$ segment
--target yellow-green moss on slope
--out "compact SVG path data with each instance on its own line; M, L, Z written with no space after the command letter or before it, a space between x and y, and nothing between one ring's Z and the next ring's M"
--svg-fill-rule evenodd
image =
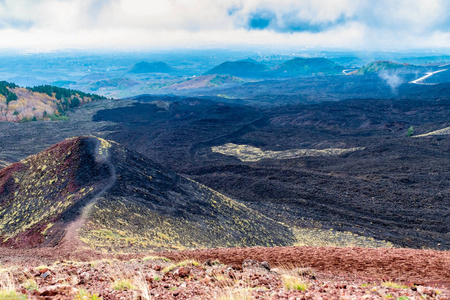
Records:
M293 231L297 240L295 244L297 246L331 247L362 247L369 248L388 247L386 248L394 247L394 244L386 241L376 240L372 237L368 237L352 233L347 231L327 230L315 228L294 228Z
M89 172L82 174L78 173L93 161L85 144L87 140L83 138L76 138L66 140L36 155L32 156L1 171L0 176L0 196L1 200L0 211L0 234L3 244L13 238L21 243L20 239L26 238L32 240L32 245L41 243L44 235L48 240L50 235L56 233L48 226L64 218L67 222L76 217L76 211L70 211L76 208L77 203L84 201L97 192L100 182L96 180L83 179L83 175L89 176Z
M262 159L289 159L301 157L318 156L331 156L340 155L365 149L361 147L347 148L348 149L340 148L314 149L294 149L282 151L273 151L269 150L265 151L259 148L248 145L239 145L231 143L228 143L221 146L216 146L211 148L212 152L214 152L235 157L242 161L250 161L248 162L258 161Z
M83 242L97 249L129 251L159 249L176 249L206 247L263 246L290 245L294 243L294 235L289 228L262 215L233 200L194 181L187 179L133 151L111 142L93 137L80 137L62 142L37 155L31 157L0 172L0 237L12 246L23 246L54 245L58 243L71 222L77 220L83 213L80 235Z
M158 250L178 250L190 248L253 246L270 246L292 244L286 241L293 242L290 231L287 227L273 221L231 199L197 183L191 182L196 190L196 196L205 201L202 211L195 215L176 215L155 211L144 205L139 205L139 201L130 201L129 199L112 197L108 199L103 198L94 205L80 235L82 241L95 249L100 249L121 251Z
M115 163L118 181L116 185L94 204L80 233L81 240L93 248L120 251L128 251L196 248L209 247L264 246L289 245L294 242L293 235L289 228L266 217L242 204L196 182L174 174L169 170L153 165L147 165L145 160L141 156L118 147L112 147L113 157L118 159Z

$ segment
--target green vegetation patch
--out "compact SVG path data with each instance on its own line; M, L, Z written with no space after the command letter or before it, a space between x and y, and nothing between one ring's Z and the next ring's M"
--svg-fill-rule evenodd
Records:
M406 64L396 62L388 61L375 61L371 63L370 63L357 71L356 71L355 75L363 75L371 73L376 73L385 70L400 69L402 68L413 67L413 66Z
M0 94L4 96L6 99L6 104L7 104L12 101L17 100L17 95L13 92L10 90L15 88L19 87L13 83L11 83L4 81L0 81Z
M112 287L114 290L123 291L132 290L137 289L137 288L130 279L123 279L115 281L112 283Z
M170 272L179 267L183 267L190 266L190 267L194 266L198 266L202 265L197 261L193 260L185 260L178 263L174 264L173 264L167 267L162 270L163 273L166 273Z
M227 75L216 75L210 80L210 84L213 86L220 86L224 84L231 83L238 83L242 82L242 80L236 77Z
M308 284L304 282L297 277L288 275L284 275L282 278L283 286L288 290L293 290L306 291L308 288Z
M17 292L13 290L0 290L0 299L5 300L26 300L27 298L27 296Z

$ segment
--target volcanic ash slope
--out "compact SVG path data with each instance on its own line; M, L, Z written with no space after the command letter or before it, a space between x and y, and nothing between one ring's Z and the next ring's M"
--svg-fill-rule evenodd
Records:
M18 247L59 246L69 239L83 242L94 249L129 251L207 247L262 246L288 245L293 243L293 236L289 228L268 218L225 196L194 181L187 179L135 152L115 143L94 137L78 137L63 141L38 154L0 170L0 246Z

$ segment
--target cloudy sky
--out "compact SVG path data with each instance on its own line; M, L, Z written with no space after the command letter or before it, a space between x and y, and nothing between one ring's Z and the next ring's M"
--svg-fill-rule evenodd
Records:
M450 48L450 1L446 0L0 0L0 49L60 49L75 48L156 49L219 47L232 47L311 48L330 49L385 50L434 49Z

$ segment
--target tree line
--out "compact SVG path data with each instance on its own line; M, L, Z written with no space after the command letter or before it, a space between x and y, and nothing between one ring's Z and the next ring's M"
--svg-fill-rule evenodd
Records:
M9 90L9 88L12 89L19 87L16 84L7 82L5 81L0 81L0 94L1 94L6 97L6 102L7 104L12 101L17 100L17 95Z

